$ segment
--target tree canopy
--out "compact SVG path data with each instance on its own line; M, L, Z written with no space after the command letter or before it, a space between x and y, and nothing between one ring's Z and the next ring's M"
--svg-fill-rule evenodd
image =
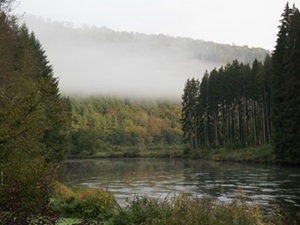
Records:
M71 137L72 149L71 153L76 154L82 153L93 154L97 151L111 151L116 147L129 147L143 149L154 146L178 145L182 143L182 134L180 120L180 114L181 108L179 103L168 101L146 101L125 99L99 96L100 97L78 98L71 98L72 112L72 124Z
M300 14L298 9L294 5L291 9L288 3L287 3L283 13L277 36L277 43L272 56L272 92L273 90L272 101L274 132L274 147L279 159L289 161L300 160L300 132L298 124L299 124L300 112L299 108L300 102L299 94L300 86L300 63L299 59L300 45Z
M276 154L279 161L299 163L300 157L300 148L299 111L300 100L299 96L300 84L300 15L299 10L294 6L290 8L288 2L283 12L276 45L272 56L267 55L263 62L256 60L251 64L241 63L236 60L226 66L205 73L201 82L197 79L187 80L182 97L182 123L185 140L194 148L203 147L240 147L255 146L272 143Z
M66 145L68 138L68 131L70 124L70 112L67 106L67 101L59 95L58 80L53 75L52 68L41 45L33 33L29 33L26 26L19 26L14 17L8 14L12 1L2 1L0 3L0 171L2 175L0 190L0 220L12 224L9 219L13 220L15 224L25 224L26 221L19 222L26 217L26 213L37 214L46 212L49 191L55 177L58 166L66 156ZM9 210L12 214L5 213L4 210Z

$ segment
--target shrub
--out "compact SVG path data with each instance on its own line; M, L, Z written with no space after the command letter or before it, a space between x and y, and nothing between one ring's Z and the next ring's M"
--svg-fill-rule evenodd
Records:
M0 218L1 224L8 224L23 225L32 224L32 221L45 221L41 224L54 224L57 218L49 208L50 191L52 187L53 181L56 177L55 167L49 163L45 163L45 159L43 157L29 158L20 153L21 154L15 154L14 160L9 161L1 164L1 172L3 172L3 177L1 177L0 196Z
M64 216L68 216L81 218L88 219L105 219L109 218L112 214L115 206L115 201L111 193L105 191L99 190L88 189L84 190L79 190L72 195L71 196L62 194L58 194L55 198L52 199L50 205L52 209L56 212L60 213Z
M190 146L185 146L183 151L184 153L184 155L189 155L191 153L192 149Z
M203 198L191 198L185 195L181 195L170 199L157 200L144 197L137 197L126 207L119 210L111 220L111 224L121 225L125 225L129 224L133 225L137 225L141 224L146 225L157 225L161 224L166 225L179 225L183 224L188 225L242 225L264 224L275 225L284 224L283 217L275 216L265 217L262 209L256 206L246 204L246 202L242 199L238 199L228 204L217 203L210 198L205 197Z

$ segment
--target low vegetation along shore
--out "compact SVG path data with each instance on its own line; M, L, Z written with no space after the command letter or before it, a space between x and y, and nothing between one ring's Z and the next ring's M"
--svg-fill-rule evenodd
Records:
M149 149L144 150L140 149L121 148L114 151L102 152L98 152L93 155L80 154L82 155L73 155L69 156L69 159L80 159L113 158L121 158L125 157L130 158L130 157L139 158L178 158L199 159L203 159L217 161L249 162L262 163L285 163L277 160L271 145L264 145L264 146L244 148L239 149L219 148L193 150L189 147L177 146L173 146Z
M255 225L281 225L286 224L295 225L300 223L300 214L292 218L282 209L278 206L274 206L264 207L255 202L249 203L246 196L242 193L230 202L226 203L219 202L212 198L204 196L205 197L189 196L182 193L175 196L169 196L165 198L155 199L144 196L137 196L128 201L126 205L120 206L110 192L102 190L90 189L79 189L73 190L60 183L56 183L52 186L51 194L47 197L47 201L38 203L44 209L40 212L33 213L32 209L23 206L10 208L3 208L0 217L1 224L11 225L9 224L20 225L26 224L33 225L39 224L48 225L131 225L161 225L179 225L183 224L190 225ZM21 196L15 196L13 192L10 197L23 197Z
M183 194L176 197L170 197L163 199L153 199L141 196L136 197L125 206L121 207L115 200L110 192L97 190L91 190L87 189L74 191L61 184L56 184L55 193L51 199L50 208L58 220L60 225L75 224L104 224L108 225L149 224L162 224L166 225L183 224L190 225L200 224L211 225L226 224L230 225L265 224L293 224L293 221L289 221L277 207L265 209L256 204L250 204L246 203L246 197L242 194L230 203L226 204L217 202L210 198L206 197L202 198L194 197L190 197Z

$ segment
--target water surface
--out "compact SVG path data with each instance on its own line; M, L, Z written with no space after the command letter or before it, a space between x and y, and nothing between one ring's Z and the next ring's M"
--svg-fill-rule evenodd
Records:
M227 202L236 196L242 193L246 196L249 202L255 202L264 206L270 206L275 202L280 204L295 212L300 212L300 167L269 166L258 164L228 163L197 160L145 159L98 159L96 160L71 160L66 163L63 175L63 181L68 185L75 187L84 187L106 189L112 192L119 203L124 205L126 197L130 199L137 195L143 195L151 197L162 198L169 196L173 196L182 192L199 196L208 195L217 198L218 200Z

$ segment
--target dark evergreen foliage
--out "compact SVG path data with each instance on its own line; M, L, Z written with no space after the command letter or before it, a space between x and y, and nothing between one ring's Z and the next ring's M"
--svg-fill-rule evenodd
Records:
M0 170L1 174L0 197L0 224L32 224L38 221L39 224L55 224L57 220L51 213L48 208L52 186L57 177L58 167L66 155L65 144L67 139L70 120L70 112L67 107L66 100L59 95L57 78L53 77L52 69L40 44L33 34L29 34L25 26L19 27L13 17L6 15L12 1L0 1L0 128Z
M280 160L291 162L300 161L300 134L299 125L300 111L299 109L300 103L299 93L300 87L300 14L298 9L294 7L292 8L287 4L283 13L276 46L272 57L273 81L272 91L273 93L273 108L274 134L274 143L276 154Z
M247 64L240 63L236 60L218 70L214 69L210 73L206 72L203 77L202 81L198 85L194 85L195 81L194 79L187 81L184 89L182 115L182 122L185 141L195 148L200 146L205 147L219 146L238 147L256 146L270 142L270 132L271 134L270 119L270 84L266 80L267 73L270 66L270 58L268 55L265 61L267 68L260 62L255 60L251 67Z
M267 55L264 62L254 61L251 66L247 64L240 63L236 60L218 70L214 69L208 74L206 71L200 85L200 90L193 95L187 98L187 93L191 93L191 80L188 80L185 86L183 98L182 120L184 136L185 137L190 137L192 132L198 138L194 138L198 143L189 142L191 146L195 148L198 146L210 147L215 146L242 147L262 145L272 142L274 145L275 152L279 161L295 163L299 163L300 159L300 132L298 124L300 123L300 91L300 14L298 9L294 5L291 9L287 3L283 13L276 46L272 56ZM197 118L192 121L186 116L188 112L195 108L197 108ZM199 98L200 100L191 104L188 102L194 98ZM194 126L197 126L197 133L194 132ZM187 138L184 140L188 142Z

